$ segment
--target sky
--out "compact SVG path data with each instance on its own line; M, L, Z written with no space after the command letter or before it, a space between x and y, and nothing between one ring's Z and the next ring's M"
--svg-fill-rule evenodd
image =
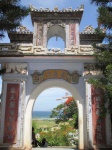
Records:
M76 8L83 4L84 4L84 10L81 22L80 23L80 32L82 32L86 26L91 25L95 28L97 27L97 8L94 4L90 4L90 0L21 0L21 4L29 7L30 4L37 8L37 9L44 8L48 8L52 10L53 9L54 9L57 5L58 9L62 10L63 8L67 8L72 7L72 9L78 9ZM67 92L66 90L58 88L54 88L43 91L40 95L39 95L35 103L33 110L37 110L41 111L45 110L50 111L60 103L64 102L67 99L62 99L61 99L63 96L65 96ZM30 14L29 16L25 18L22 22L22 25L26 27L31 31L33 32L33 26L31 21ZM6 36L0 43L10 43L10 41L7 35ZM56 42L51 41L52 44L55 44ZM60 46L57 43L58 47ZM49 46L50 48L50 44L49 42ZM59 99L60 99L60 100L56 100ZM69 94L70 96L70 93Z
M29 7L30 4L37 8L37 9L44 8L48 8L52 10L53 9L54 9L57 5L58 9L62 10L63 8L67 8L72 7L72 9L76 9L78 7L83 4L84 6L84 14L83 12L82 20L80 24L80 32L83 31L86 26L91 25L96 28L97 26L97 14L98 16L96 9L97 11L97 7L95 5L90 3L90 0L21 0L21 4L25 6ZM33 31L33 26L31 20L30 15L27 17L21 22L23 26L27 27L30 30L28 31ZM10 41L7 35L6 36L1 42L0 40L0 43L7 43L5 42L9 43Z
M55 107L61 103L64 103L67 99L68 96L72 96L67 90L60 88L50 88L46 90L41 93L38 97L35 103L33 110L36 111L36 110L41 111L46 111L44 110L49 111L50 111Z

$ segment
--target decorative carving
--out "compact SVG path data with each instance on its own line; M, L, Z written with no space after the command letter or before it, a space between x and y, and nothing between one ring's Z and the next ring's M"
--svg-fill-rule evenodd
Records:
M59 12L61 11L64 12L79 11L82 11L84 9L84 5L79 6L76 10L73 10L71 7L67 8L62 9L64 10L59 10L57 6L53 8L55 9L51 10L48 8L42 8L42 7L39 9L36 8L30 4L30 7L31 11L35 11L39 12L37 11L42 12L47 12L45 11L50 12L56 12L54 11Z
M79 6L81 7L78 7L79 11L80 10L84 9L84 5L83 4Z
M79 48L79 47L75 45L73 46L69 47L71 48L66 48L66 53L69 54L78 54Z
M8 44L0 44L0 51L10 51L8 50L12 51L10 50L17 51L16 48L17 50L17 45L10 43Z
M103 89L97 88L96 88L92 86L91 89L91 91L92 95L91 93L92 105L92 118L93 134L93 141L94 145L98 146L101 145L105 146L106 144L106 117L101 117L100 114L102 114L101 110L102 106L105 106L105 97Z
M49 8L45 8L45 11L48 12L51 10Z
M53 24L50 22L48 22L47 25L48 28L52 26Z
M30 4L29 6L31 10L32 11L37 10L37 8Z
M87 136L88 146L88 148L90 143L89 140L90 142L89 138L90 140L89 135L89 115L91 112L91 102L90 98L88 94L89 90L88 89L88 83L86 81L85 85L86 83L86 105L87 103L86 108L86 110L87 114L86 112L87 124Z
M46 54L46 52L47 48L43 48L42 46L34 46L33 49L34 54L38 54L38 55L42 54Z
M63 54L64 55L66 53L59 48L50 48L52 49L48 49L46 52L49 56L50 54L53 55L62 55Z
M25 53L32 53L32 46L27 44L28 45L24 44L26 45L20 45L18 46L18 50Z
M17 28L17 32L23 33L24 31L24 33L31 32L24 26L20 26Z
M75 24L71 24L70 27L70 45L75 45L76 43L76 32L75 34L76 30L76 25Z
M42 24L38 24L37 33L37 45L40 46L41 45L42 47L43 42L42 44L43 38L43 28Z
M53 10L58 11L58 7L57 6L53 8L55 9Z
M74 73L69 73L68 71L59 69L53 69L49 70L46 70L41 73L39 73L36 69L32 75L32 78L33 84L37 84L49 79L63 79L67 81L68 82L75 84L77 84L79 80L80 75L79 75L77 71L72 72Z
M95 64L84 64L84 74L82 75L102 75L102 74L101 70L96 69Z
M32 44L17 44L17 50L22 53L33 53L32 48Z
M21 90L20 88L21 96L20 103L20 107L19 107L21 115L20 122L20 131L19 129L20 134L19 145L22 146L23 144L23 133L24 119L24 111L25 97L25 82L22 82L21 85Z
M4 56L5 55L22 55L35 54L33 55L38 54L48 54L50 51L46 48L42 47L41 45L39 46L34 46L31 44L0 44L0 50L1 48L0 54ZM75 54L80 55L78 54L87 55L93 55L94 51L93 46L91 45L84 45L76 46L78 45L73 45L67 48L65 48L65 51L59 51L59 49L52 48L52 54L56 54L54 53L57 52L61 54L63 53L64 54ZM107 46L103 44L99 46L106 48L105 47ZM74 38L73 36L71 39ZM2 49L7 49L5 50Z
M92 45L80 45L79 53L86 54L93 54L94 50Z
M52 21L47 23L47 27L49 28L54 25L61 25L59 26L65 27L66 23L61 20L50 20Z
M70 8L69 6L68 11L73 11L71 6Z
M27 74L27 63L3 63L2 66L2 68L6 68L6 73L17 74Z
M95 29L90 25L86 27L85 28L83 32L86 33L95 33Z
M17 141L15 145L15 146L20 147L24 146L23 145L23 134L24 120L24 110L25 96L25 80L21 79L13 80L15 79L8 79L10 78L6 79L5 77L5 81L3 78L3 81L14 83L14 86L17 81L20 85L20 91L21 95L20 93L19 103L19 107L17 108L19 108L18 112L19 112L18 120L17 129L18 127L17 132Z
M6 100L5 115L5 121L4 130L5 128L4 133L4 140L3 138L4 143L17 143L17 125L18 121L17 123L18 115L18 110L20 91L19 92L20 86L20 84L18 83L14 84L12 83L8 83L7 85Z

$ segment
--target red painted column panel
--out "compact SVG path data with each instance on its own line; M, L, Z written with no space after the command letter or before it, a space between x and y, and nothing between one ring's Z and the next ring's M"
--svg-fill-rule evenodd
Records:
M106 145L106 131L105 120L105 116L104 118L100 117L101 105L105 104L104 103L104 93L102 89L98 88L96 88L92 86L91 89L92 93L91 91L92 95L92 114L93 130L93 144L96 145Z
M70 24L70 45L73 46L76 44L76 24L74 23L72 24Z
M7 85L6 100L5 115L4 130L4 140L3 138L4 143L12 143L10 144L16 143L17 129L18 113L18 108L19 96L19 92L20 86L21 85L17 84L8 83Z

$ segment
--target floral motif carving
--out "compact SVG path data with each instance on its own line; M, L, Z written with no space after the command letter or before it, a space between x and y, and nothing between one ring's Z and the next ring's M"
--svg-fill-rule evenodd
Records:
M33 84L37 84L49 79L63 79L70 83L77 84L79 80L80 75L79 74L77 71L72 72L74 73L70 73L66 70L56 69L52 69L48 70L45 70L41 73L39 73L36 69L32 75L31 73L32 77Z
M8 74L6 73L17 74L27 74L27 64L25 63L2 63L2 68L5 68L6 70L7 71L4 73Z
M61 20L51 20L51 21L47 23L47 27L49 28L54 25L59 25L63 27L65 27L66 23Z
M24 26L20 26L17 28L17 32L21 32L19 33L24 32L31 32Z
M86 33L94 33L95 31L95 29L90 25L86 27L85 28L83 32Z

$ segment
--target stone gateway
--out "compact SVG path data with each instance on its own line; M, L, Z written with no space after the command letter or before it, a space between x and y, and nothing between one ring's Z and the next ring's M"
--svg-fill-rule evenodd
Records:
M88 149L86 150L93 149L102 148L106 149L111 146L112 141L111 132L110 116L107 114L105 118L100 119L99 116L100 105L104 102L103 91L94 87L87 82L89 78L97 78L102 75L101 71L96 69L94 65L95 61L93 55L95 50L92 46L92 43L102 43L103 38L96 37L95 29L91 26L86 26L83 32L79 32L79 28L82 16L84 10L84 6L82 5L75 10L72 10L72 8L68 8L61 10L56 7L52 10L48 9L37 9L31 6L31 20L33 24L34 28L34 33L30 32L26 27L21 26L15 31L10 31L8 35L10 39L10 43L0 44L0 62L2 67L1 71L2 75L2 93L0 109L0 150L21 150L25 149L30 150L32 147L31 143L32 127L32 110L36 99L42 92L48 88L54 87L58 87L63 88L69 91L75 99L78 109L78 132L79 138L78 149L81 150ZM63 51L59 48L53 48L49 49L47 48L48 40L53 36L61 37L66 45Z

